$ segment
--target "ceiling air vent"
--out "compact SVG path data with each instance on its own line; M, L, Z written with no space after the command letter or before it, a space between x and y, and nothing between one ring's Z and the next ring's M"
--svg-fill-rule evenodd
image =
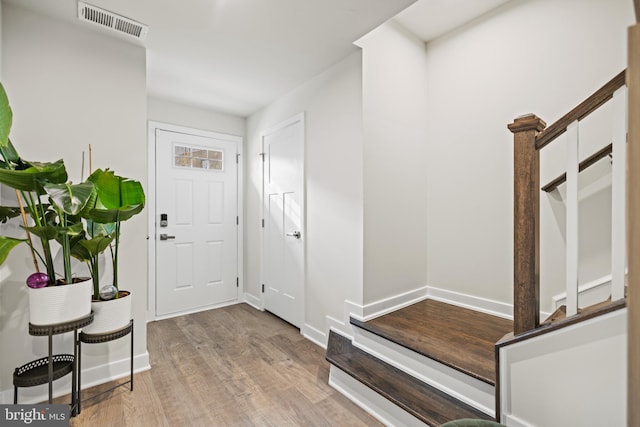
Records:
M90 22L118 33L130 36L142 41L146 36L148 30L148 26L131 19L122 16L101 8L82 2L78 2L78 19Z

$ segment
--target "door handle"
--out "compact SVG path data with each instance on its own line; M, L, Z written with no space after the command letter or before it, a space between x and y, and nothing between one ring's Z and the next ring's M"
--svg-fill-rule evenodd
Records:
M301 234L300 231L295 231L291 233L286 233L286 236L295 237L293 238L299 239L301 238Z
M175 239L176 236L172 236L165 234L160 234L160 240L166 240Z

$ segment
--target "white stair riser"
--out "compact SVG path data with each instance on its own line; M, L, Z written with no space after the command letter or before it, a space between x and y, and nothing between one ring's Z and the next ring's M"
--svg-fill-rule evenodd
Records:
M424 423L398 406L388 400L351 376L332 364L330 367L329 384L331 386L374 417L387 426L394 427L411 427L428 426Z

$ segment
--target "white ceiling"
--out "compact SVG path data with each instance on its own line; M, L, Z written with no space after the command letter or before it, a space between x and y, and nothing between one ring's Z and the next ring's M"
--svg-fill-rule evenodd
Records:
M149 25L149 31L144 44L147 49L147 88L150 95L178 102L246 117L357 50L353 42L403 10L396 20L426 41L430 40L510 0L418 0L349 0L90 0L86 2ZM77 0L2 0L10 3L77 24L98 28L77 20Z

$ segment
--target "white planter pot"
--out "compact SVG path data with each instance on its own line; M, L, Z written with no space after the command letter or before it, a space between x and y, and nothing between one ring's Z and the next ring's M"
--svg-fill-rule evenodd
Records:
M81 318L88 315L91 311L92 281L88 279L85 281L68 285L48 286L43 288L28 288L29 304L29 319L31 324L38 325L49 325L67 322Z
M129 292L126 296L120 296L119 298L105 301L91 301L91 308L94 314L94 321L82 329L85 334L102 334L118 330L128 325L131 319L131 308L132 296ZM121 294L128 291L120 291Z

